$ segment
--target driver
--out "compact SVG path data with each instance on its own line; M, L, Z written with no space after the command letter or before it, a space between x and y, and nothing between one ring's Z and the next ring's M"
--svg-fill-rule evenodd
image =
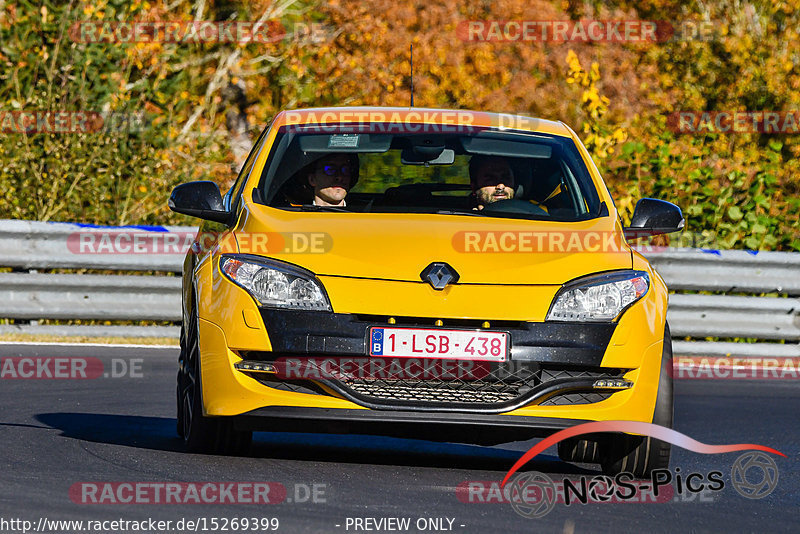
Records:
M313 205L320 206L346 206L345 197L358 180L359 160L357 154L330 154L313 163L307 174L307 181L314 193Z
M512 199L514 195L515 180L508 162L504 157L494 156L475 155L470 159L469 166L470 182L477 206L475 209L482 209L488 204L501 200Z

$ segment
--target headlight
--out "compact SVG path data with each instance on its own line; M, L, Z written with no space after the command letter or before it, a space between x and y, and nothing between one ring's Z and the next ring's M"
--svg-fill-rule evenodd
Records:
M314 278L312 273L293 266L265 259L257 259L238 256L223 256L220 261L220 269L232 281L246 290L260 305L282 308L331 311L331 307L323 288Z
M578 280L568 284L559 291L547 317L547 320L562 321L612 321L627 308L646 294L649 287L649 277L647 273L642 271L622 271Z

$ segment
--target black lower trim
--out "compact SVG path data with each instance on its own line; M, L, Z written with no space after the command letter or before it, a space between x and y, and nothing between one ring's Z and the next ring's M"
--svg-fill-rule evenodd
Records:
M275 363L277 373L246 373L266 386L286 391L337 396L367 408L378 410L456 412L467 413L500 414L528 405L553 404L557 401L545 402L560 396L559 404L569 404L569 399L577 399L578 403L583 404L605 400L613 391L601 395L593 386L598 379L620 378L628 370L613 368L580 368L554 364L542 365L531 362L479 362L483 366L471 368L461 376L451 372L428 376L419 366L415 376L403 376L401 366L389 371L369 368L379 360L367 357L327 357L322 359L329 367L315 363L317 359L292 356L282 362L276 353L261 353ZM300 367L304 361L309 364L304 370ZM400 359L386 359L396 364Z
M488 405L480 405L454 402L448 403L436 403L385 401L356 393L350 388L345 387L337 381L330 380L322 382L348 400L371 409L400 411L405 410L447 412L468 412L484 414L501 414L530 404L534 404L556 394L592 390L596 378L582 378L580 379L558 379L549 381L531 389L530 392L507 402Z
M366 355L369 326L390 327L385 318L377 317L370 321L357 315L315 311L289 310L261 308L273 352L304 354L316 356L335 355ZM511 360L559 363L593 366L599 366L616 327L615 323L594 323L516 322L509 325L501 323L495 328L485 329L491 331L501 330L509 333L511 340ZM397 318L406 326L412 326L435 329L432 319L418 318ZM475 330L482 330L479 325L483 321L475 321ZM445 318L445 328L451 326Z
M494 444L549 435L557 431L579 424L589 422L585 420L520 416L456 413L431 413L411 411L387 411L363 409L338 409L274 406L257 409L235 417L235 426L240 429L280 432L299 432L382 435L432 440L430 441Z

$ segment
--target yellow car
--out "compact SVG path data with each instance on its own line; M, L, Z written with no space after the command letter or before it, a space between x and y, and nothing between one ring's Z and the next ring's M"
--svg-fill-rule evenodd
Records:
M174 188L168 207L204 220L196 241L185 261L183 279L183 324L177 388L178 430L190 451L240 455L248 449L254 430L396 435L440 441L491 444L543 436L586 421L629 420L672 426L671 342L666 317L668 294L664 281L643 256L629 246L625 238L679 231L684 223L679 207L667 202L644 198L637 203L631 227L623 228L612 199L588 153L576 134L563 123L512 115L415 108L348 107L280 112L261 134L235 182L224 198L214 182L190 182ZM562 460L600 463L607 473L627 471L641 477L669 463L669 445L647 437L611 434L564 441L558 447Z

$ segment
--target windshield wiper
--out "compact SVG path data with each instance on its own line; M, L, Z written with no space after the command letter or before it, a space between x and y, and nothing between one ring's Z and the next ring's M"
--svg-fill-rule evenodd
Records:
M342 207L338 206L330 206L308 205L304 205L300 206L294 206L285 209L300 211L326 211L343 212L352 213L352 211Z
M487 215L482 213L478 210L470 211L448 210L437 210L436 213L439 214L460 215L469 216L473 216L486 217Z

